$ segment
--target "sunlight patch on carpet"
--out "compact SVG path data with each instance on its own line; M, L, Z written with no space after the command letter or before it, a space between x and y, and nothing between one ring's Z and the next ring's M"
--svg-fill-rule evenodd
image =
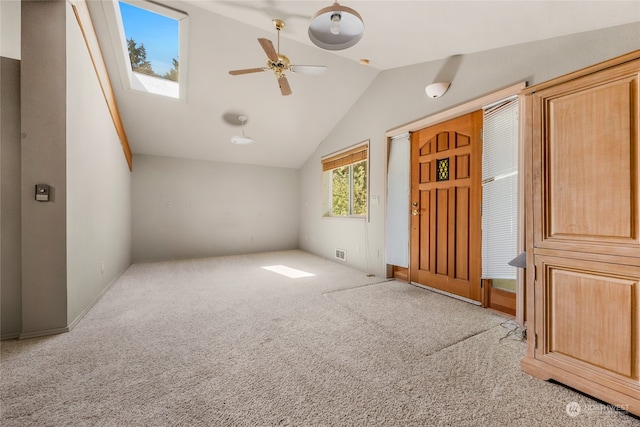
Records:
M282 265L275 265L271 266L266 266L261 268L291 278L298 278L315 276L315 274L307 272L286 266Z

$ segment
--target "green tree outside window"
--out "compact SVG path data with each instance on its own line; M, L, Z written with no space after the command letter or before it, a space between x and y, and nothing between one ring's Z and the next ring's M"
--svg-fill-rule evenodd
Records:
M127 43L128 51L132 69L132 71L151 76L158 77L178 82L179 73L179 61L175 58L172 59L173 65L172 69L162 75L157 74L153 69L151 64L147 59L146 49L143 42L139 44L132 38L128 38Z
M331 216L367 215L367 160L334 169L331 171L332 197Z
M353 215L366 215L367 211L367 161L363 161L352 165L353 175Z

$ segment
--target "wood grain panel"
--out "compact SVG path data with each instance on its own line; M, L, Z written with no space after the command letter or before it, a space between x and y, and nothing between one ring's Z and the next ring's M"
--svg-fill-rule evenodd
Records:
M455 156L455 179L463 179L470 178L470 154L465 154L463 155L459 155Z
M469 231L470 197L470 187L457 187L455 190L455 216L456 220L455 237L455 278L465 280L469 280L469 241L470 235Z
M435 220L436 226L436 233L435 237L436 245L435 253L436 257L436 263L435 274L448 275L448 256L449 246L448 242L449 212L449 189L436 189L436 216Z
M470 136L465 134L459 133L456 132L455 137L455 147L458 148L470 145L471 144L471 140Z
M449 149L449 133L445 132L442 132L437 135L436 140L437 140L436 147L436 151L439 152L445 151Z
M419 253L419 264L421 270L431 271L430 260L430 251L431 247L430 242L430 235L431 199L431 191L420 191L420 216L419 214L420 228L426 244L421 245Z
M551 268L548 277L549 310L548 329L549 351L558 353L625 376L637 378L632 361L634 357L634 336L633 297L637 282L631 280L605 276L590 272L569 271L557 268Z
M409 272L408 268L405 267L393 266L393 277L395 280L399 280L404 282L408 282L409 280Z
M431 139L429 139L421 145L419 152L420 156L428 155L432 153L432 149L433 143Z
M429 183L432 181L431 170L432 161L428 161L427 162L421 163L420 166L420 183Z
M632 136L630 109L633 109L632 80L627 79L607 84L591 90L572 93L549 100L547 105L549 126L548 145L550 164L547 178L551 200L549 216L551 236L562 235L576 237L623 238L636 239L635 209L637 194L636 166L634 156L637 143Z
M503 314L507 314L512 316L516 316L516 293L508 290L493 286L493 280L489 279L482 279L483 285L483 291L485 295L486 306L491 309L501 312Z

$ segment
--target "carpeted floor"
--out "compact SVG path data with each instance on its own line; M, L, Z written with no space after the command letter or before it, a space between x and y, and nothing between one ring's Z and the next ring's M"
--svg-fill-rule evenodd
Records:
M15 426L509 426L639 426L639 420L561 386L529 377L518 368L526 347L512 321L484 309L404 283L366 276L363 272L299 251L132 265L72 332L55 336L1 342L0 377L1 405L0 426ZM261 267L281 265L314 275L292 279ZM565 412L569 402L577 402L583 411L575 418Z

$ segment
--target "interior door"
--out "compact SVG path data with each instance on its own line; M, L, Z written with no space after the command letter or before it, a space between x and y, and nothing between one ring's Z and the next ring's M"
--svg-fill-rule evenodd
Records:
M481 141L482 111L478 111L413 133L411 139L411 206L410 281L437 289L475 301L480 301L481 269Z

